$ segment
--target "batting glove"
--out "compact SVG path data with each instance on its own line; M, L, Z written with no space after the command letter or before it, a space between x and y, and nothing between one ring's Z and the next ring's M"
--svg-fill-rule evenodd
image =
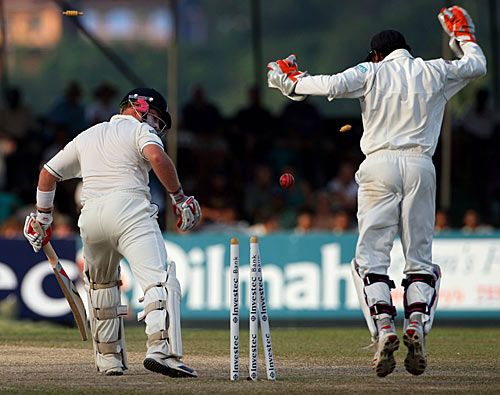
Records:
M285 59L283 59L268 63L268 86L280 90L282 94L295 101L303 101L308 95L298 95L294 93L296 83L299 79L309 74L306 72L299 71L295 55L292 54Z
M185 196L181 187L176 193L170 194L172 201L172 205L174 213L178 216L178 220L176 225L180 230L184 231L188 231L194 229L201 219L201 209L199 204L197 200L192 196Z
M50 226L52 222L52 215L45 213L30 213L26 218L23 233L25 237L33 248L34 252L38 253L44 245L45 246L49 242L52 235L52 230ZM35 221L40 223L45 232L44 236L33 229L33 224ZM40 219L44 218L45 224L38 221L38 217L40 214ZM50 218L46 216L50 216Z

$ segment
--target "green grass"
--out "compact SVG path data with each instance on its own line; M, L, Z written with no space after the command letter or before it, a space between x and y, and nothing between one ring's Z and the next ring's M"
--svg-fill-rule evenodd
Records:
M130 370L122 377L104 377L95 372L91 342L79 341L77 330L44 323L19 322L0 320L0 393L7 393L156 393L305 393L361 393L386 392L425 393L431 392L448 393L500 393L500 328L435 328L428 339L429 366L423 376L413 377L405 371L402 362L405 355L404 345L396 354L398 364L395 372L384 379L377 378L370 369L372 353L361 348L369 343L368 330L362 326L349 328L272 328L272 338L278 379L275 383L266 381L262 347L259 356L259 382L245 381L248 359L248 332L243 329L240 358L242 380L231 383L228 378L229 362L229 331L224 329L183 329L185 362L198 370L199 379L172 379L146 371L142 367L146 339L142 326L126 326L126 336Z

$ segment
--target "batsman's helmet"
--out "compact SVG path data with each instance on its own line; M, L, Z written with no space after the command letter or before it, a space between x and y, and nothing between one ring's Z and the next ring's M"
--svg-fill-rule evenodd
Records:
M145 113L149 107L153 108L160 114L160 118L163 122L166 129L170 129L172 121L170 115L168 111L168 107L167 103L165 99L159 92L154 89L150 88L136 88L127 93L123 98L120 103L120 110L127 104L133 104L139 99L143 99L147 105Z
M405 38L401 32L394 30L384 30L372 36L370 47L370 51L365 61L372 61L372 56L375 51L379 53L385 57L392 52L397 49L405 49L411 52L411 47L407 43Z

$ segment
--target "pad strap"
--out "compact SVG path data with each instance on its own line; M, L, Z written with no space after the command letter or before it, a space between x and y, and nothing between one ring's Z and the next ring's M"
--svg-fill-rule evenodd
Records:
M108 283L98 283L90 281L89 287L93 290L106 289L115 287L119 287L122 285L122 281L120 280L116 281L115 281Z
M411 314L417 312L419 312L428 315L430 314L430 308L427 304L422 302L418 302L408 305L406 303L406 299L405 302L405 319L409 319Z
M369 307L370 311L370 314L373 316L381 314L388 314L393 317L397 315L395 307L391 305L379 303Z
M363 280L366 287L367 286L373 284L377 282L381 282L386 283L389 287L391 289L395 289L395 285L394 281L390 280L389 277L390 276L373 273L368 273L364 278Z
M121 352L122 350L121 346L120 341L116 341L107 343L102 342L100 343L96 341L96 343L97 349L99 353L104 355L109 354L117 354Z
M93 312L94 316L97 320L107 320L117 318L117 317L127 315L128 311L128 307L125 305L118 305L120 306L116 306L105 308L93 308Z
M167 340L169 339L167 330L161 330L159 331L154 333L150 335L148 335L148 341L153 342L151 341L163 340Z
M436 299L437 293L435 290L436 280L433 275L425 274L411 274L407 276L407 278L403 279L401 284L405 289L405 295L403 299L404 305L404 314L406 319L409 319L411 314L417 312L428 315L430 315L431 306L433 305ZM410 304L407 303L407 297L406 292L408 288L411 284L416 282L422 282L428 285L432 288L434 288L434 292L431 300L429 304L422 302L417 302Z
M166 282L156 282L158 283L154 283L146 287L144 291L144 295L151 289L155 287L165 287ZM144 300L144 296L143 296L138 299L139 304L140 302L141 304Z
M153 302L146 305L143 311L139 312L137 317L138 321L142 321L151 311L158 310L165 310L167 307L167 301L163 300L158 300Z
M434 277L434 276L427 274L411 274L406 277L408 278L403 279L401 284L405 289L411 284L415 282L423 282L429 285L430 287L435 288L436 281Z

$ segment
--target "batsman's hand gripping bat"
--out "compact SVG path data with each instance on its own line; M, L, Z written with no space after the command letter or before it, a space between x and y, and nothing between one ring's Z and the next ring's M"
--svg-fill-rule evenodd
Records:
M68 276L63 268L55 251L50 242L43 246L43 250L54 271L54 274L64 295L67 300L83 341L87 340L86 323L87 321L85 309L83 302L74 284ZM37 233L44 234L46 233L38 222L34 221L32 226Z

